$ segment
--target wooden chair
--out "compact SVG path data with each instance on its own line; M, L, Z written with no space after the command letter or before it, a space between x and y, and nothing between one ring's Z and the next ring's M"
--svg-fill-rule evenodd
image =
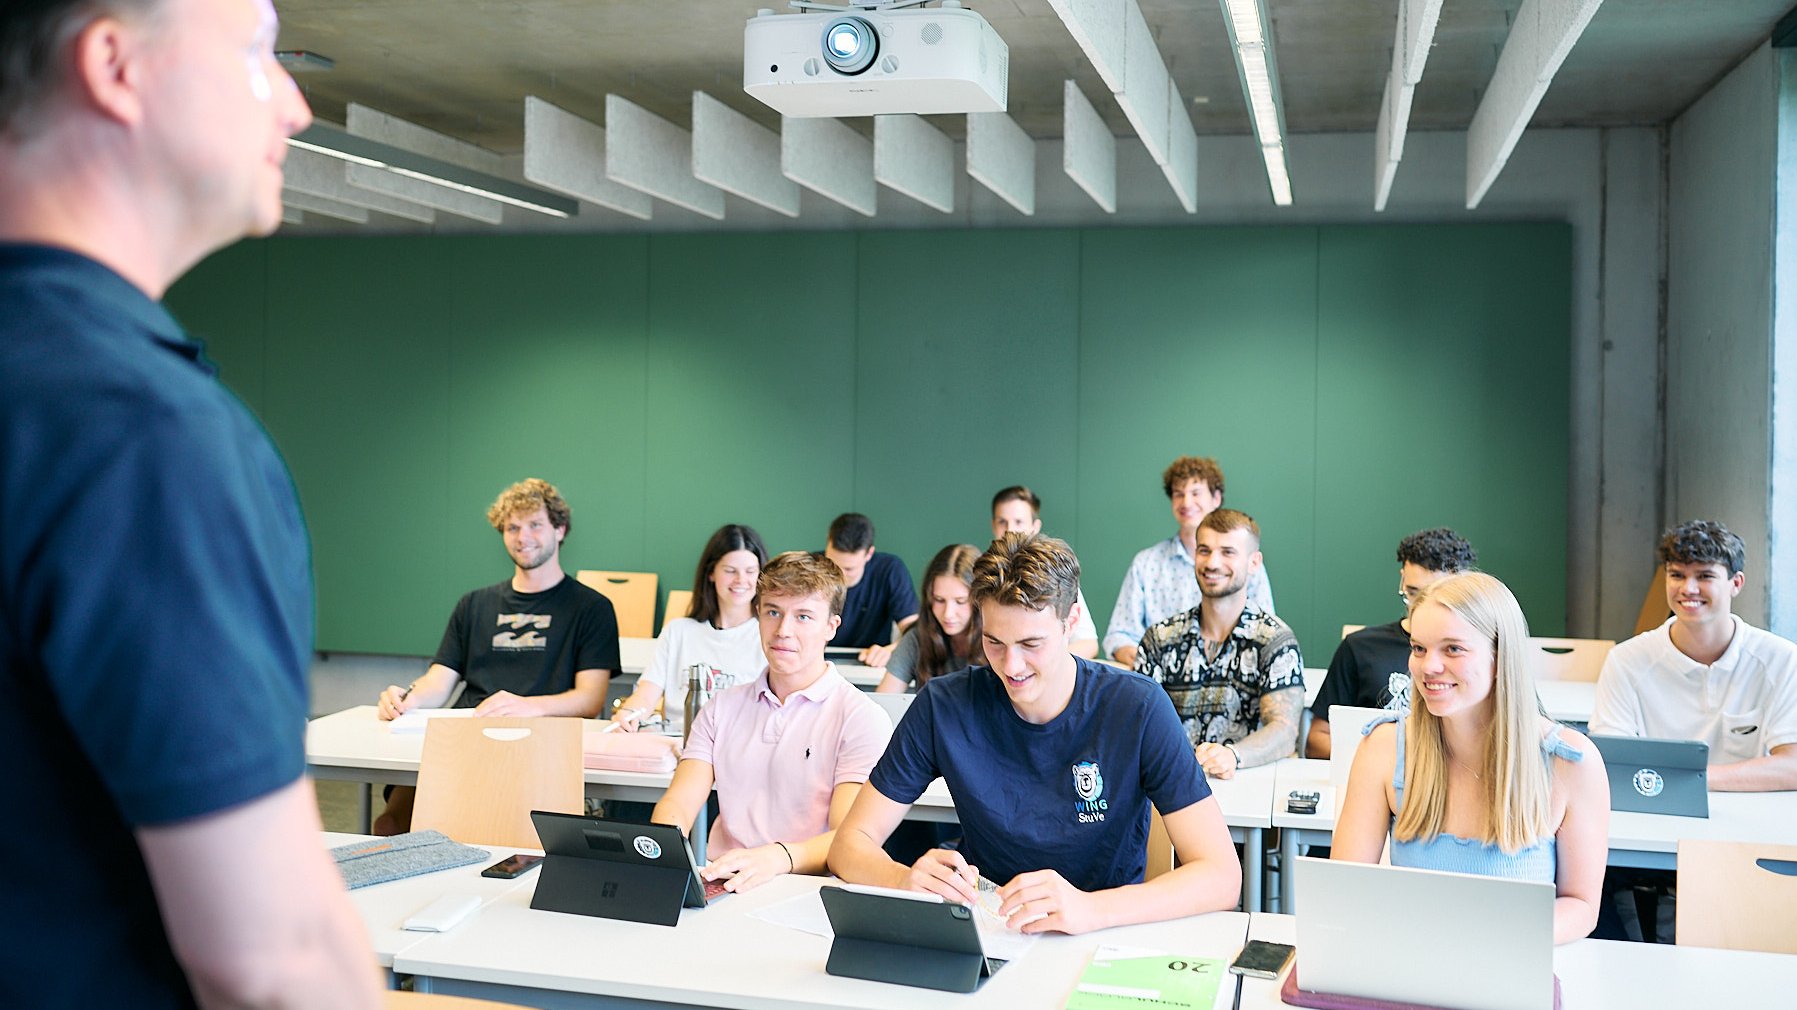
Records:
M1657 566L1638 616L1634 634L1639 635L1660 626L1672 615L1667 602L1665 565L1661 564Z
M1342 626L1341 637L1344 639L1350 635L1367 627L1366 625L1358 624L1345 624Z
M1797 846L1685 839L1678 842L1677 863L1676 939L1677 945L1797 954Z
M671 620L687 616L691 605L693 594L692 590L669 590L662 622L660 627L664 631Z
M1159 811L1151 806L1151 822L1147 842L1147 860L1145 880L1151 880L1172 870L1176 864L1176 856L1169 836Z
M540 844L529 814L533 809L577 814L584 812L582 720L571 718L474 718L432 720L426 730L412 823L413 830L433 828L464 844L537 848Z
M1607 656L1616 643L1606 640L1594 640L1534 637L1530 640L1539 650L1536 668L1537 676L1542 680L1593 682L1597 680Z
M621 637L650 638L654 636L654 615L658 578L655 573L589 570L579 570L576 579L606 596L614 605Z

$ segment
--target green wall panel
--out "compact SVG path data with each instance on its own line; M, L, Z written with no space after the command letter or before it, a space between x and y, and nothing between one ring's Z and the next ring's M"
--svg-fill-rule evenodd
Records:
M690 588L694 564L707 536L721 524L736 522L756 527L771 551L821 548L829 519L848 508L852 497L854 448L855 235L847 233L787 233L783 234L659 236L649 241L650 332L648 394L646 564L661 574L664 589Z
M989 495L1003 484L1028 483L1045 498L1045 527L1077 548L1101 631L1129 558L1173 528L1157 475L1179 453L1214 454L1228 473L1227 501L1259 519L1280 612L1298 629L1310 665L1325 664L1344 623L1385 620L1394 612L1392 546L1423 525L1455 524L1479 545L1488 569L1512 582L1539 632L1563 628L1571 243L1565 225L1513 225L279 239L238 245L202 264L168 297L172 309L209 345L225 379L262 417L295 474L314 541L322 650L429 654L459 593L504 577L508 564L483 512L501 486L538 474L562 486L576 513L566 566L657 570L666 589L686 587L703 538L724 521L756 525L773 550L820 547L830 517L853 508L875 518L882 543L917 571L948 541L984 542Z
M646 238L623 236L500 236L449 239L446 286L451 322L444 341L448 358L449 452L445 494L450 518L445 547L447 578L433 593L440 623L465 589L509 578L510 563L484 512L501 489L526 477L539 476L555 484L570 504L574 522L563 552L564 567L636 570L644 564L646 420ZM436 297L428 288L417 296Z
M448 516L461 506L446 497L452 409L449 400L447 339L454 313L440 286L449 274L453 244L429 237L280 240L269 243L268 333L267 380L263 417L294 474L313 543L320 648L426 655L434 650L447 614L444 587L449 586Z
M1080 395L1081 556L1089 600L1103 635L1121 579L1134 553L1176 531L1159 474L1179 454L1216 457L1226 476L1225 504L1251 514L1262 528L1262 546L1279 611L1308 643L1312 605L1316 393L1317 233L1307 228L1195 228L1087 232L1082 245Z
M1319 632L1400 617L1394 552L1398 540L1417 529L1452 525L1478 548L1481 568L1501 578L1515 591L1536 634L1564 634L1570 335L1570 229L1562 224L1336 227L1321 230L1318 469L1318 555Z
M261 411L266 385L266 344L267 262L268 242L243 240L207 258L166 293L165 304L191 335L204 343L207 356L218 366L220 379L253 411Z
M1027 484L1044 500L1044 531L1073 541L1077 522L1078 232L1036 231L910 232L867 233L860 240L860 339L856 376L854 506L875 520L880 548L900 554L918 580L935 552L951 542L983 546L991 540L989 504L994 491L1013 484Z

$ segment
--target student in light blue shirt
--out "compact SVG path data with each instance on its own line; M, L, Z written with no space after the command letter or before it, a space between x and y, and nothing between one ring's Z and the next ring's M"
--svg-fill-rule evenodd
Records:
M1196 532L1201 521L1223 503L1224 478L1218 462L1208 457L1181 456L1163 471L1163 486L1179 528L1176 534L1137 553L1124 577L1103 642L1104 652L1121 664L1133 667L1141 638L1153 624L1197 607L1202 597L1195 576ZM1264 566L1252 575L1247 587L1248 598L1262 613L1275 614L1274 603Z
M1376 863L1389 833L1392 865L1553 882L1558 896L1554 911L1556 943L1587 937L1596 924L1608 844L1609 792L1601 758L1588 738L1545 717L1534 686L1527 624L1513 595L1497 578L1467 571L1425 588L1411 611L1411 703L1408 717L1393 713L1375 722L1358 750L1334 834L1332 859Z

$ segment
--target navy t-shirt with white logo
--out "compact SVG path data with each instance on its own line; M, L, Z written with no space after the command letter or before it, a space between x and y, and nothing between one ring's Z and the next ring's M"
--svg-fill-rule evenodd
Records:
M1002 885L1020 873L1052 868L1080 890L1095 891L1143 881L1151 802L1164 814L1178 812L1212 794L1165 690L1143 676L1077 658L1077 681L1067 708L1045 725L1030 724L1017 715L997 674L982 665L930 680L919 693L867 781L886 798L912 804L935 777L942 777L950 790L964 834L961 853L988 878Z

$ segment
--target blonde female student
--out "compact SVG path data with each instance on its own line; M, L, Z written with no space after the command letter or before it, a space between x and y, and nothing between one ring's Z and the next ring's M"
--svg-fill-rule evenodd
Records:
M1411 705L1408 717L1393 713L1372 722L1356 755L1333 842L1333 859L1376 863L1389 830L1393 865L1551 882L1556 885L1555 938L1559 944L1588 936L1596 922L1607 852L1609 797L1603 762L1588 739L1544 716L1535 689L1526 621L1513 595L1497 578L1470 571L1450 577L1424 590L1411 610Z

